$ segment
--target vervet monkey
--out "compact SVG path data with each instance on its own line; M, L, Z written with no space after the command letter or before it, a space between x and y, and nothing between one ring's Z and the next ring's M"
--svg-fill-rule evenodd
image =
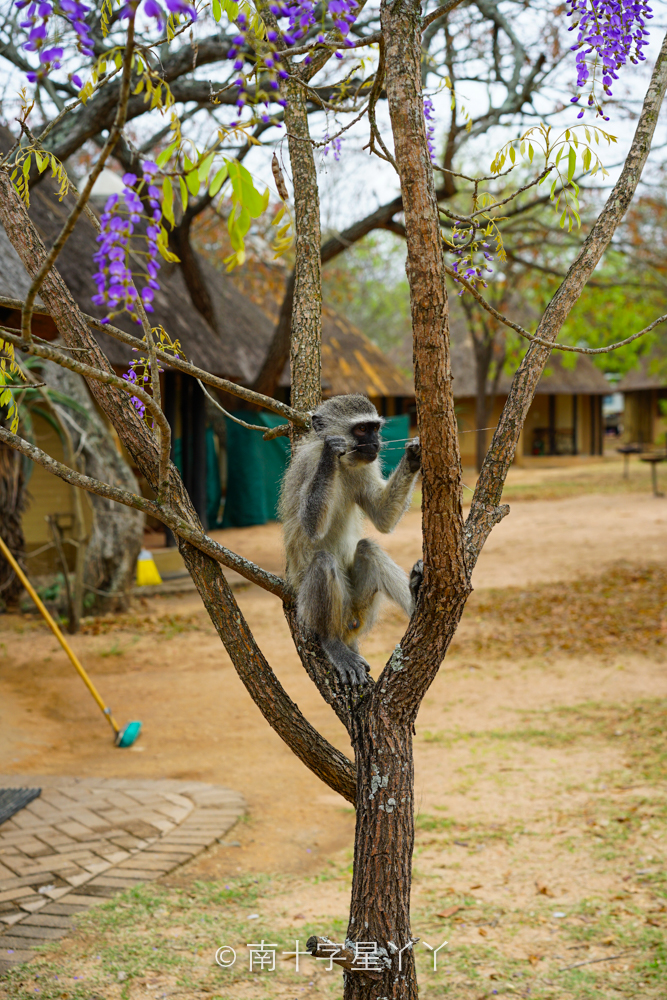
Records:
M343 681L352 684L365 683L370 666L358 652L358 639L371 627L376 617L380 595L385 594L411 616L423 575L422 559L415 564L409 580L404 571L396 565L375 541L362 537L364 513L383 534L392 531L409 505L414 482L422 461L418 437L408 443L399 464L385 482L377 461L380 448L379 432L383 422L369 398L353 394L329 398L312 413L312 430L297 444L281 488L281 514L287 562L287 578L297 595L297 610L300 621L317 636Z

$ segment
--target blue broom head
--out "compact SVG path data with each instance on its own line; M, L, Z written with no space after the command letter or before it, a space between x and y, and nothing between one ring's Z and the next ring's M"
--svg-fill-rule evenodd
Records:
M116 737L115 743L116 747L125 748L132 746L137 739L140 733L142 725L141 721L131 721L121 728Z

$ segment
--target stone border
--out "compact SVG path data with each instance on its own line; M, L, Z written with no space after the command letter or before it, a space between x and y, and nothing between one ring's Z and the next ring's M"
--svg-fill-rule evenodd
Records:
M14 965L31 960L36 946L65 936L72 927L71 916L132 886L156 879L185 863L223 837L247 809L241 793L215 785L189 781L60 777L31 775L0 775L0 787L42 787L42 794L0 826L0 975Z

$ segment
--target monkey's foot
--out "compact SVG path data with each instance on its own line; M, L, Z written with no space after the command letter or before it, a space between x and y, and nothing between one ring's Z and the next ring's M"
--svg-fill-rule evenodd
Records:
M368 683L370 667L363 657L347 646L339 639L322 639L322 645L343 683L354 685Z
M423 579L424 572L423 565L423 560L419 559L414 565L410 575L409 585L414 604L416 605Z

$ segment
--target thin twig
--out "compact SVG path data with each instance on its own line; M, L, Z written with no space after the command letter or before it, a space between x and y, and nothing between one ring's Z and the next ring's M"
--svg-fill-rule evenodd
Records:
M278 414L297 426L310 429L310 418L307 413L297 410L273 398L226 379L211 374L184 360L168 354L156 346L156 355L159 361L175 369L199 379L209 385L236 396L244 401L256 404ZM105 324L98 318L82 313L83 318L92 327L137 350L143 350L147 347L144 341L109 324ZM22 310L23 301L0 295L0 305L11 309ZM46 307L37 307L32 311L38 315L51 316ZM74 351L85 350L84 348L67 348L63 345L62 349ZM37 343L46 343L38 337Z
M599 355L609 353L636 340L667 320L667 313L655 320L647 327L623 340L602 348L587 348L555 343L532 335L521 326L499 312L485 300L475 287L446 263L444 267L446 273L467 289L486 311L502 324L513 330L529 342L548 347L553 350L590 355Z
M618 954L595 959L592 959L572 964L557 970L558 972L562 972L588 965L603 962L615 960L625 956L631 952L628 950Z
M463 0L448 0L448 2L444 4L439 8L429 14L422 19L422 31L435 21L447 15L457 7Z
M268 429L264 426L250 424L236 417L225 409L208 391L201 380L197 378L197 381L204 394L217 409L226 417L243 427L247 429L260 431L264 433Z

